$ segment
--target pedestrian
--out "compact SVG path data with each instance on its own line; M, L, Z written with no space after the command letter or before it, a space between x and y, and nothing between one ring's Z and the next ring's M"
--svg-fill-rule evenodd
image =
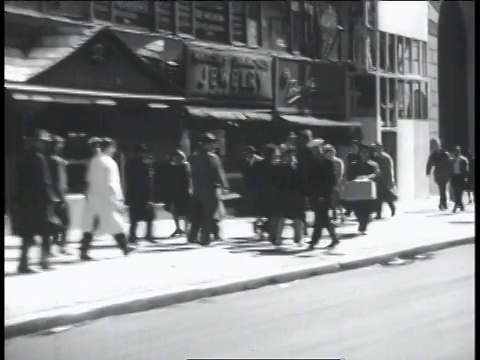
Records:
M461 155L461 147L457 145L454 149L453 168L451 181L454 194L454 203L453 214L459 209L460 211L464 211L463 196L466 186L468 180L469 172L469 164L467 158Z
M337 157L335 148L328 144L324 146L324 156L333 163L334 167L335 181L335 185L332 191L331 207L333 215L332 218L333 220L337 220L337 212L339 212L341 217L341 221L344 222L344 215L342 212L340 201L340 189L343 185L344 181L344 175L345 169L344 165L343 160Z
M48 256L50 252L50 236L54 233L58 232L61 222L54 214L54 209L55 205L58 200L55 196L52 184L51 175L47 160L45 156L45 152L47 144L51 139L49 133L43 130L37 130L34 135L32 145L27 151L20 163L19 170L17 201L19 208L19 228L22 241L20 259L18 269L18 273L25 274L34 272L29 266L28 253L31 246L35 244L35 236L42 237L40 263L41 268L45 270L49 269L49 265Z
M372 149L367 145L361 145L359 148L359 160L351 165L347 173L347 179L348 181L364 179L375 181L381 175L379 167L377 163L371 160L372 156ZM367 228L371 218L371 214L375 211L377 203L376 199L374 200L359 200L350 202L350 206L353 210L359 223L358 232L362 235L366 235Z
M397 196L395 192L395 188L394 165L393 160L389 154L385 152L382 144L377 142L372 144L373 152L373 160L379 165L380 175L377 179L377 202L376 219L382 219L382 211L383 203L386 202L391 210L391 217L395 216L396 209L394 202L397 200Z
M439 205L439 210L448 210L447 199L447 185L451 178L453 167L452 159L447 151L443 148L439 148L432 152L429 157L427 162L426 169L426 175L429 176L433 167L433 172L434 180L437 185L439 189L440 200Z
M346 172L348 173L350 168L359 161L359 143L357 140L353 140L350 145L347 155L346 162ZM350 217L352 210L349 206L347 202L345 205L344 203L345 210L346 210L344 214L346 217Z
M302 175L298 166L298 163L295 157L295 148L291 147L287 147L282 154L282 160L278 169L278 180L280 183L279 195L280 205L279 203L280 216L276 219L279 237L280 240L285 220L286 219L293 221L294 237L294 242L300 245L303 235L303 228L305 215L304 192L304 185Z
M256 196L256 213L265 220L264 225L264 235L268 233L269 239L272 243L278 242L278 223L274 223L279 214L277 213L278 209L279 194L278 187L278 167L280 152L277 146L273 144L266 144L263 149L263 160L257 164L256 179L256 187L257 191Z
M52 185L55 196L59 200L55 205L55 213L62 223L62 227L60 233L54 234L52 243L57 244L60 248L60 253L65 254L69 254L66 249L67 239L67 231L70 224L69 207L66 198L68 187L67 168L66 170L67 162L60 156L64 148L64 139L59 136L52 136L52 140L50 144L50 153L48 159L49 167L52 177Z
M220 158L214 152L217 139L212 133L206 133L201 136L199 143L199 150L191 156L190 161L192 173L192 181L193 187L192 202L191 228L188 236L188 240L191 244L197 242L198 232L201 231L200 242L203 246L210 244L210 236L214 230L213 227L214 218L222 215L218 211L221 206L220 192L228 192L228 185Z
M85 205L82 222L83 236L81 241L80 254L80 259L86 261L93 260L87 253L90 249L94 231L98 230L101 233L112 234L120 249L127 255L135 248L128 245L126 236L127 226L124 222L120 213L123 209L123 203L124 199L120 179L119 171L117 163L112 159L116 151L116 142L108 137L101 140L101 152L98 152L92 159L89 164L87 172L87 181L88 185ZM98 225L95 230L95 219L98 218Z
M168 173L169 182L168 189L168 196L166 206L167 211L171 212L175 223L175 231L169 236L172 238L186 234L188 226L188 220L190 216L191 198L193 191L192 186L191 167L186 155L181 149L177 148L173 154ZM183 219L185 223L185 230L181 229L180 222Z
M469 166L468 176L465 190L467 193L468 199L468 203L469 205L473 203L472 197L472 193L474 188L474 175L473 173L474 167L473 165L474 159L472 154L471 151L467 150L464 155L467 160L468 160Z
M331 201L336 181L334 163L325 156L323 150L323 143L320 141L311 145L312 156L308 167L308 182L306 186L315 215L314 229L309 247L310 251L317 245L320 240L324 228L326 228L332 240L327 248L332 248L339 244L339 241L329 215L329 211L332 206Z
M244 194L244 198L248 211L251 215L255 217L253 225L254 234L258 234L261 230L263 222L260 215L256 211L255 201L257 192L256 182L255 180L257 176L256 173L258 169L257 164L264 159L260 156L259 156L256 149L252 146L248 146L245 150L245 159L243 169L243 176L245 192Z
M312 153L309 147L313 140L313 135L311 130L307 129L300 132L297 139L297 148L296 155L298 163L299 170L302 175L303 181L305 183L309 180L306 179L307 173L306 169L311 159ZM306 220L306 213L304 216L304 236L308 236L308 224ZM311 207L308 201L308 197L305 193L305 212Z
M152 187L154 176L154 170L149 158L148 149L145 144L139 144L134 151L134 157L127 163L126 170L126 204L128 208L130 223L129 237L128 242L131 244L137 244L137 230L138 222L143 221L146 223L146 239L151 243L155 243L153 235L153 223L155 219L155 210L153 200L153 191Z

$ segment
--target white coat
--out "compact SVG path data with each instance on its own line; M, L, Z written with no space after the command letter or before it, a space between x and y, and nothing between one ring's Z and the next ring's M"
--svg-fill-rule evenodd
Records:
M83 232L94 232L93 226L95 217L98 217L99 223L96 232L103 234L113 234L125 233L127 229L127 225L119 212L120 207L124 200L123 192L121 186L118 165L110 156L100 153L91 160L87 172L87 188L85 205L82 222L82 228Z

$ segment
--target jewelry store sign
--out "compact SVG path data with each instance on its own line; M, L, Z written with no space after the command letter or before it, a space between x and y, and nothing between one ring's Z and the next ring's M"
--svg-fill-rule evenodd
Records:
M188 96L193 97L201 97L240 100L254 100L267 101L272 100L272 59L268 56L230 51L202 48L190 48L187 56L186 79Z

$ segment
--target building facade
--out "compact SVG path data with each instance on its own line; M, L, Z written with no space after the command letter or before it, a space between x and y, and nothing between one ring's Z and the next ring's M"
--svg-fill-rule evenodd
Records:
M23 136L26 128L42 126L61 133L109 135L123 139L125 149L139 139L150 141L161 158L179 143L188 152L192 151L198 131L210 130L216 132L221 141L220 153L233 173L243 145L261 145L267 142L282 143L289 131L308 128L338 147L342 155L351 139L383 142L396 161L399 192L403 199L429 196L431 185L425 174L425 164L433 137L447 146L458 143L474 151L473 51L474 35L473 1L438 2L362 1L5 1L6 32L5 37L5 96L11 106L12 122ZM447 58L442 69L442 47L447 54L454 38L466 37L463 60L468 73L456 74ZM441 100L452 91L441 92L453 82L458 95L453 101ZM72 119L68 123L61 120L66 116ZM459 112L463 120L454 119Z

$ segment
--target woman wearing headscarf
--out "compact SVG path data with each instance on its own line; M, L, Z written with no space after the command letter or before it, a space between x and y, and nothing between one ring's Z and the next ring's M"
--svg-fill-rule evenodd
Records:
M351 165L348 171L347 176L348 181L364 179L375 181L380 174L380 172L378 164L371 160L372 154L372 149L367 145L361 144L359 151L359 160ZM367 228L371 218L371 214L375 211L377 202L373 200L359 200L350 202L350 206L354 211L359 223L359 227L358 230L361 235L366 235Z
M192 189L191 167L186 155L181 149L176 149L172 157L169 169L169 189L168 193L169 197L167 200L166 209L172 213L175 224L175 231L169 236L172 238L178 236L184 235L187 230L187 223L190 213ZM185 221L185 230L181 230L180 223L181 218Z

